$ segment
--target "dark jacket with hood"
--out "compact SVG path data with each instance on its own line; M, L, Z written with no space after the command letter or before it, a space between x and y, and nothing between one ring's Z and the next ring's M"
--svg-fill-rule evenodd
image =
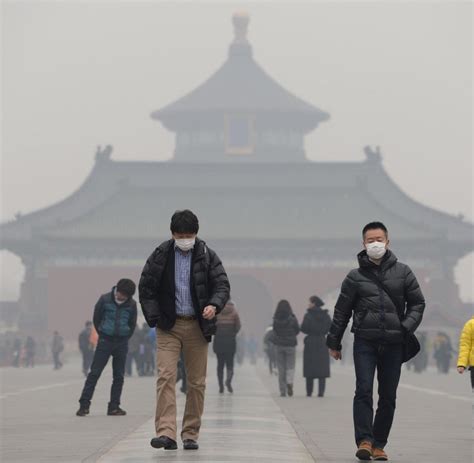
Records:
M166 331L172 329L176 321L175 253L175 241L171 239L161 244L149 257L143 269L139 285L140 302L145 319L150 327L157 327ZM216 307L216 314L221 311L229 299L230 295L230 286L228 278L220 259L214 251L208 247L204 241L197 239L193 250L191 267L191 292L195 313L203 334L207 341L211 342L211 337L216 331L216 319L207 320L202 317L202 310L210 304Z
M331 319L327 311L319 307L308 309L304 317L301 327L301 331L307 335L304 340L303 369L303 376L307 378L326 378L330 376L330 370L329 353L326 344L326 336L331 325Z
M130 338L135 330L137 317L137 310L136 301L131 297L121 304L117 304L115 300L115 286L112 291L101 296L95 306L93 318L93 323L96 330L99 335L103 335L111 337L117 337Z
M294 314L290 313L282 318L273 318L273 333L272 342L277 346L289 347L293 347L297 345L297 335L300 331L298 322Z
M327 346L332 349L341 350L341 340L351 316L353 316L352 333L362 338L382 343L402 343L407 333L414 333L421 322L425 305L425 300L415 276L408 266L399 262L393 252L387 250L380 265L371 262L365 250L358 254L359 268L351 271L343 281L340 295L337 301L330 331L327 337ZM381 287L366 274L369 272L376 276L388 289L396 304Z

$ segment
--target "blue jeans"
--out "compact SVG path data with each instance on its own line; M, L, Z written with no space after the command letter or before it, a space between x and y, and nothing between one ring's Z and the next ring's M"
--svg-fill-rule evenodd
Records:
M88 375L79 401L82 407L89 408L97 382L109 360L111 355L113 359L112 363L113 373L113 381L111 389L111 396L109 404L109 409L115 409L120 405L120 401L124 380L125 365L128 348L128 337L116 338L107 338L100 336L89 373Z
M353 405L353 414L356 444L359 445L361 441L370 441L375 447L383 449L387 443L389 434L393 421L396 404L396 394L401 372L401 368L403 357L403 344L381 344L377 342L369 341L356 336L354 342L354 361L356 377L356 390ZM373 401L373 383L376 369L378 382L378 393L379 397L377 409L374 420Z

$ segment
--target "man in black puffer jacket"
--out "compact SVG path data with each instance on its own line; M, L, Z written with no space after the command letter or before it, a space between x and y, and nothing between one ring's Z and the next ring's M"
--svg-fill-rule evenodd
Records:
M198 219L190 210L176 211L172 218L171 225L172 239L161 244L148 259L143 270L139 285L140 301L145 318L150 327L157 327L157 363L158 369L157 392L157 403L155 419L156 437L152 439L151 444L153 448L177 449L176 436L177 432L175 387L178 361L183 351L187 380L187 395L181 436L185 450L198 449L197 441L199 434L204 404L204 398L207 363L208 344L216 330L215 315L223 309L230 297L230 287L227 275L217 254L207 246L205 242L196 237L199 229Z
M414 333L421 322L425 305L425 301L417 280L408 266L397 261L395 256L388 248L389 243L387 228L380 222L371 222L363 228L363 242L365 249L358 256L359 268L351 271L343 282L340 295L336 304L333 320L327 340L331 356L337 360L341 358L341 341L349 320L353 317L352 331L354 335L354 361L356 376L356 390L353 409L356 443L358 449L356 455L360 460L385 460L387 457L384 451L393 420L396 401L396 396L403 360L404 343L408 334ZM378 407L374 421L372 401L374 376L376 368L379 382L379 398Z

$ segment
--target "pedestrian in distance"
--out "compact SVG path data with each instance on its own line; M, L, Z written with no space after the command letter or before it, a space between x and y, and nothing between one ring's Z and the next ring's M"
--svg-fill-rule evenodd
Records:
M91 341L92 325L92 321L86 321L84 328L79 335L78 341L79 347L82 357L82 369L84 376L87 376L93 359L94 353L94 347Z
M307 335L304 340L303 367L303 375L306 380L306 392L308 397L312 397L314 385L314 379L318 379L318 397L323 397L325 392L326 382L326 378L330 378L330 359L328 350L326 346L326 336L331 325L331 319L327 310L323 309L324 303L318 296L311 296L309 302L309 307L304 317L301 327L301 332Z
M64 349L64 342L63 338L58 331L54 331L52 341L51 350L53 358L54 370L58 370L62 368L63 364L61 360L60 356Z
M280 300L274 313L273 324L273 330L274 332L273 341L275 345L277 363L280 394L281 397L289 396L293 396L293 388L295 369L296 357L297 335L300 330L298 322L288 301L286 300Z
M274 374L274 372L278 375L276 360L276 354L275 345L273 341L274 334L273 329L273 325L270 325L266 330L263 340L264 352L267 358L269 369L270 376Z
M36 343L32 336L28 336L26 341L25 344L25 367L34 367L35 363L36 347Z
M236 352L236 337L241 328L241 322L233 301L228 301L225 307L217 317L217 328L213 343L213 350L217 357L217 373L219 388L219 393L224 393L224 369L226 369L226 376L225 385L229 393L233 393L232 381L234 373L234 359Z

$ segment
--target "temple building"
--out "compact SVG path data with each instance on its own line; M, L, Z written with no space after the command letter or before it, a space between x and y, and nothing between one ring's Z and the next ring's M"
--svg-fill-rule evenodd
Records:
M185 96L152 114L153 118L176 135L174 158L169 161L144 162L112 160L112 146L98 149L92 170L80 188L70 196L56 204L1 225L1 248L19 256L26 270L19 301L22 329L46 333L59 328L66 337L73 338L86 319L90 318L97 298L121 277L130 277L137 281L146 258L159 243L170 236L169 225L174 210L189 208L199 216L202 237L221 257L231 278L232 293L244 320L246 333L260 337L280 297L288 299L301 319L310 295L317 294L331 303L346 273L357 264L355 255L361 248L361 229L368 221L381 220L389 227L395 254L415 270L428 300L434 323L458 324L457 310L462 305L452 272L458 261L473 250L473 225L456 216L437 211L413 200L396 185L385 170L380 149L365 147L366 160L354 162L313 162L308 159L304 147L305 136L323 123L329 123L329 114L287 91L258 65L247 37L248 15L236 14L233 18L235 38L230 46L227 60L209 79Z

